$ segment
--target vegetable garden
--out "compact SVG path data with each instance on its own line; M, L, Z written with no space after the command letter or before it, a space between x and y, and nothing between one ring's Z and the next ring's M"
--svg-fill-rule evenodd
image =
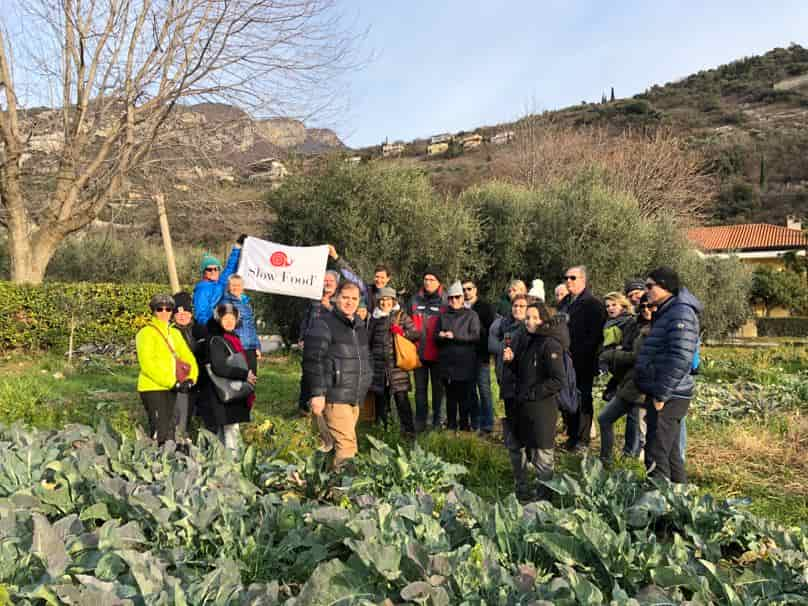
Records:
M771 352L708 352L692 423L694 485L685 488L651 483L631 460L605 471L596 459L561 456L561 471L551 483L552 501L520 505L510 493L510 479L501 446L473 437L433 433L414 444L398 443L393 431L368 430L356 466L339 476L329 473L324 456L311 450L307 424L293 419L296 364L270 360L263 371L273 392L259 393L259 420L244 434L248 446L234 459L205 431L188 453L157 448L132 428L139 415L135 395L121 395L132 380L132 368L88 360L89 365L63 378L52 360L10 372L0 381L0 420L8 423L18 416L14 398L26 407L28 425L0 426L0 604L286 604L290 605L429 604L808 604L808 533L804 526L756 515L747 500L714 478L704 436L741 427L767 428L806 412L806 354L799 348L779 348ZM705 495L705 485L723 496Z

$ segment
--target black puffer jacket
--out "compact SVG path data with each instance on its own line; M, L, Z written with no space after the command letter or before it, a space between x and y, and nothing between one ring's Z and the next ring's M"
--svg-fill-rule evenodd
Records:
M458 310L450 308L441 314L435 333L438 347L441 376L444 380L451 382L471 381L475 379L477 374L476 367L477 356L476 352L480 337L480 321L478 315L472 309L462 308ZM453 335L452 339L443 338L438 336L440 332L452 331Z
M374 317L370 319L369 334L369 342L373 364L373 380L371 390L377 393L382 393L388 384L392 393L403 392L408 392L411 388L409 373L396 366L393 336L390 330L392 323L399 324L404 331L404 336L416 344L421 334L415 327L410 317L401 310L394 310L388 315L380 315L379 310L374 310Z
M516 398L516 379L514 367L503 362L503 352L506 345L506 340L509 340L511 349L515 351L521 338L525 332L523 321L518 321L510 316L497 318L492 325L488 337L489 352L495 356L495 365L496 377L500 387L500 397L504 400L510 400ZM506 416L511 417L510 411L506 409Z
M364 401L371 384L373 376L367 329L364 323L357 318L350 320L338 310L335 309L322 315L314 322L305 339L303 359L303 373L312 397L325 396L327 402L357 405Z
M206 380L200 385L201 395L199 402L199 413L208 429L213 430L220 426L238 423L245 423L250 421L250 408L247 398L226 403L221 402L218 397L211 381L206 375ZM206 344L206 357L210 364L212 371L218 376L238 380L246 380L249 371L232 367L227 364L227 360L230 354L230 350L224 338L224 331L216 320L210 319L207 324L208 338ZM207 375L207 370L202 371Z
M616 395L626 402L641 404L645 401L645 396L636 385L634 379L636 357L642 347L643 342L650 329L650 323L644 323L640 317L624 328L623 345L619 348L611 348L602 352L599 361L613 376L616 386Z
M521 444L528 448L553 449L558 413L558 396L567 379L563 356L570 343L566 323L561 319L554 318L538 328L537 332L532 334L525 331L518 344L514 360L509 365L515 367L517 381L516 434Z

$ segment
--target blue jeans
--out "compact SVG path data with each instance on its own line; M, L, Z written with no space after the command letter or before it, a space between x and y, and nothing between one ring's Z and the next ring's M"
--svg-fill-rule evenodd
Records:
M640 414L644 415L646 410L639 405L634 405L631 409L626 418L625 433L625 441L623 451L624 455L637 457L644 448L645 439L644 418L640 420Z
M476 383L471 392L471 404L472 428L487 431L491 431L494 425L493 406L491 384L490 365L486 363L478 363Z

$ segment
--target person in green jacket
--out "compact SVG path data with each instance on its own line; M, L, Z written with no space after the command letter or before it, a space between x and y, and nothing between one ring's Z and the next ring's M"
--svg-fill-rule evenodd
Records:
M188 393L198 379L198 366L194 356L178 328L169 325L174 309L174 300L169 294L158 294L152 297L149 305L153 315L148 324L139 331L136 336L137 357L140 369L137 388L147 414L150 435L160 444L174 438L175 426L175 405L177 392ZM181 382L177 381L176 358L189 365L188 376Z

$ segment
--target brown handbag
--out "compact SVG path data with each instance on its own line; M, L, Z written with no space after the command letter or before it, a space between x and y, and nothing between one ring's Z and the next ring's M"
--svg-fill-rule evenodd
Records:
M166 336L154 326L152 326L164 340L175 360L175 376L177 383L183 383L188 379L191 371L191 365L188 363L181 360L177 355Z
M396 366L402 370L407 371L411 371L421 367L421 362L418 355L416 344L411 341L404 336L393 333L393 336L396 361ZM399 310L395 324L401 326L400 322L403 312Z

